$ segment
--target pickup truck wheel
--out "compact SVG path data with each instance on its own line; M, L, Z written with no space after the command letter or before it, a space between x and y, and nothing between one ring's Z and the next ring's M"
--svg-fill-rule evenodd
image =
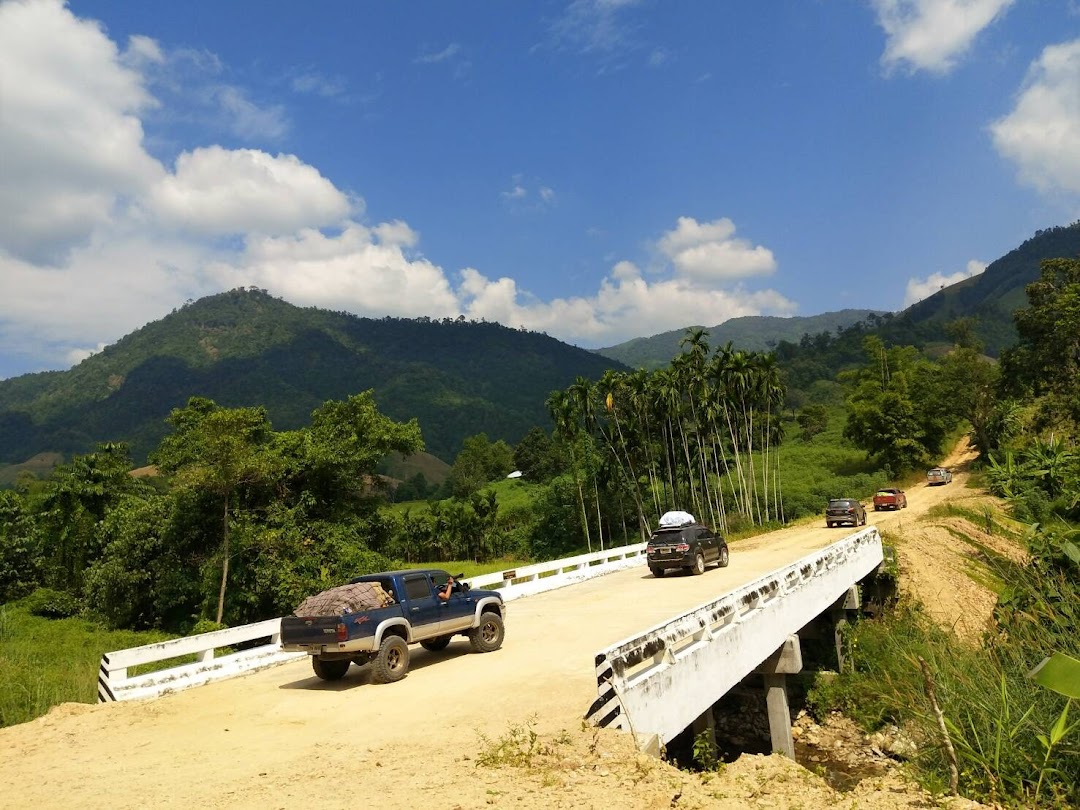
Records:
M495 651L501 647L504 637L504 626L501 616L493 612L487 612L481 615L479 626L468 631L468 637L473 651L483 653Z
M727 567L729 564L729 550L727 546L723 546L720 550L718 561L718 567Z
M449 644L451 640L451 636L442 636L419 642L424 649L435 652L444 650Z
M320 679L328 681L333 681L341 679L347 672L351 662L347 659L339 660L324 660L318 656L312 656L312 665L314 673Z
M650 566L650 570L654 577L658 578L662 578L665 573L665 569L660 567Z
M693 575L700 575L704 573L705 569L705 560L703 554L699 551L695 556L693 567L690 570Z
M389 683L398 681L404 678L408 672L410 660L408 646L404 639L399 636L388 636L383 639L373 664L372 681L376 683Z

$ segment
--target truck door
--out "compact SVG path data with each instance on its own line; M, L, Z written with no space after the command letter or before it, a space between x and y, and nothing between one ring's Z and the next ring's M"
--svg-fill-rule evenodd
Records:
M417 640L439 635L442 618L442 610L438 600L433 591L430 574L417 574L404 576L404 586L408 609L406 615L409 620Z
M442 618L440 630L443 635L463 630L471 626L475 610L475 599L466 591L462 590L460 583L456 581L448 601L440 603ZM440 584L445 585L445 580L441 583L437 581L433 584L438 589Z

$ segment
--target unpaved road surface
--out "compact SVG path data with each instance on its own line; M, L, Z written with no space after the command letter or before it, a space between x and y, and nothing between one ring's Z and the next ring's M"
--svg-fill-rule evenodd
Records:
M361 806L452 809L478 806L567 808L590 807L830 807L837 795L818 778L780 757L743 757L720 776L703 780L636 753L627 734L584 727L581 717L595 696L594 652L843 537L843 529L825 529L821 520L736 543L728 569L709 569L704 576L653 578L641 567L510 603L504 648L487 655L469 653L467 640L458 638L441 654L413 648L413 665L406 680L392 685L371 685L366 668L353 667L343 680L329 684L315 679L306 660L149 701L97 705L64 704L36 721L0 730L0 808L340 808ZM950 486L909 489L909 509L894 513L868 513L882 529L893 530L963 490L963 473ZM915 807L928 799L895 781L859 787L844 806ZM507 746L491 765L476 761L516 732L521 742Z

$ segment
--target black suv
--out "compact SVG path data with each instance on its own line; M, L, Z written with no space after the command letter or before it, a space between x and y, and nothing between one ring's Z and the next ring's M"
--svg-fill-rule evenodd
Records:
M670 569L679 568L696 575L702 574L707 564L717 563L719 567L726 567L729 562L729 551L725 540L705 526L698 524L690 524L677 527L657 529L647 543L647 559L650 570L654 576L661 577Z
M849 523L854 526L866 525L867 519L865 508L861 502L855 499L844 498L829 500L825 513L826 522L828 527Z

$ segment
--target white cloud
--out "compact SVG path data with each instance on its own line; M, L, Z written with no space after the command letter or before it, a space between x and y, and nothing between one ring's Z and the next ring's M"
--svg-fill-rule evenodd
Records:
M979 33L1003 15L1015 0L871 0L880 27L884 30L887 40L882 62L887 71L905 66L911 71L925 70L934 73L947 73L968 50Z
M279 105L261 106L250 100L244 91L231 85L218 85L211 88L209 94L229 121L230 131L243 138L263 138L275 141L280 139L287 133L289 126L283 107Z
M337 189L315 169L291 155L270 156L264 152L249 149L229 150L214 146L180 154L174 172L164 177L149 192L148 207L164 226L174 226L205 234L231 234L249 231L276 234L307 227L318 227L342 224L351 212L352 206L347 196Z
M461 51L461 46L457 43L451 43L441 50L436 52L430 52L424 53L417 57L415 61L421 64L436 64L451 60L458 56Z
M1061 190L1080 194L1080 39L1047 47L1031 67L1024 87L1012 111L990 127L995 146L1000 154L1018 165L1021 179L1043 191Z
M307 71L293 77L290 83L291 88L297 93L317 95L326 98L333 98L341 96L346 88L345 80L341 77L330 78L314 71Z
M926 298L944 288L964 280L981 274L987 267L986 263L975 260L968 260L965 270L950 274L934 273L925 279L915 278L909 279L907 283L904 306L907 307Z
M700 224L691 217L680 217L674 230L668 232L658 242L659 251L674 264L677 275L702 281L718 281L770 274L776 269L776 262L771 251L761 246L753 246L745 240L734 237L735 227L731 220L726 218Z
M61 366L82 358L191 299L239 286L256 286L295 303L376 316L471 316L544 331L568 341L597 346L693 323L718 323L736 315L793 313L795 304L772 290L746 290L737 280L770 272L776 267L771 251L735 237L735 225L726 218L704 223L685 216L653 246L663 266L650 266L647 278L633 262L615 262L594 293L542 302L508 277L489 278L472 267L452 274L418 252L419 235L405 220L363 224L363 201L345 192L297 156L209 145L183 152L170 168L153 159L144 149L141 115L156 109L143 71L165 71L180 58L146 37L133 37L121 53L97 24L77 20L59 0L0 1L0 46L6 74L18 79L4 84L5 123L0 132L4 169L0 174L0 341L9 357L34 357L41 368ZM516 177L506 199L540 207L555 204L553 188ZM220 68L215 55L193 51L188 63Z
M57 0L0 3L0 51L3 55L3 124L0 128L0 152L3 156L3 169L0 173L0 246L19 257L58 263L72 246L85 242L96 228L108 223L127 195L138 193L158 177L162 168L142 150L143 129L138 114L155 104L138 73L122 65L121 54L96 23L78 20Z

